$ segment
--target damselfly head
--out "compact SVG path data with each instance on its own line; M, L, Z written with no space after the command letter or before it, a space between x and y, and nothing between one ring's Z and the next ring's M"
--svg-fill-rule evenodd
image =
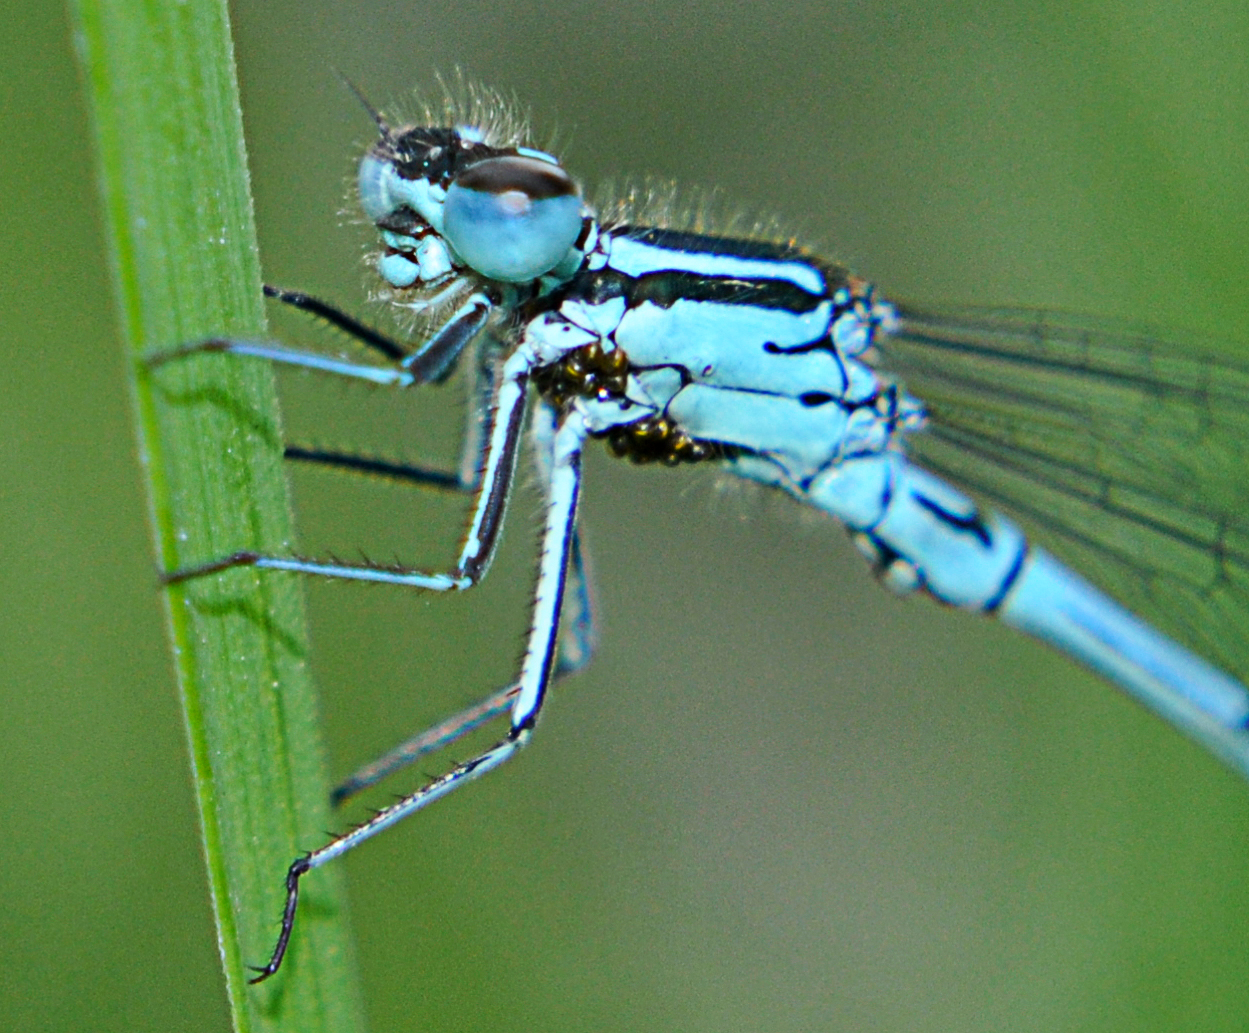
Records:
M454 271L472 270L486 279L514 283L530 282L581 256L573 247L583 235L583 222L590 217L574 181L553 156L527 146L495 147L485 142L484 133L472 126L391 128L382 123L381 136L361 160L358 176L359 195L365 212L378 227L388 248L377 262L380 273L395 288L432 283Z

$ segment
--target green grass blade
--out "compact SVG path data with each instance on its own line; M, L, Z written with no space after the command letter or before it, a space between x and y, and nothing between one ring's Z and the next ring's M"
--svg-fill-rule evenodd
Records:
M271 372L264 363L217 355L172 362L149 375L138 356L213 335L263 336L266 327L226 4L221 0L72 0L75 32L94 120L99 173L120 321L134 378L134 405L160 564L169 569L243 549L290 549L290 514L281 460L282 439ZM183 703L221 955L236 1030L350 1033L363 1027L336 871L323 869L304 879L296 937L281 973L263 986L248 987L246 964L265 961L277 931L285 868L298 852L320 844L331 821L315 701L308 676L302 598L295 578L237 570L173 588L167 594L169 626ZM135 979L142 980L143 959L135 958Z

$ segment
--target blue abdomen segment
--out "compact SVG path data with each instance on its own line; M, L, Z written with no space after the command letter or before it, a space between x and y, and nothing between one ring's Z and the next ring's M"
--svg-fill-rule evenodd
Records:
M823 470L804 487L794 488L795 494L842 521L852 531L864 534L875 546L880 567L893 567L888 582L895 588L923 588L940 601L966 609L992 612L1001 604L1021 568L1028 547L1021 530L1009 520L979 509L972 499L893 451L887 453L848 458Z
M1193 736L1236 767L1249 775L1249 693L1235 680L1146 624L1040 548L1032 550L1014 585L997 612L1004 622L1058 647L1121 686L1152 709Z

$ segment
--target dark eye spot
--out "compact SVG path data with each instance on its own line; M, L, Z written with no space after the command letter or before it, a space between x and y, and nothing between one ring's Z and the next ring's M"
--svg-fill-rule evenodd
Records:
M835 401L835 397L829 393L817 391L803 393L798 399L803 406L808 407L815 407Z
M480 161L470 166L455 179L459 187L483 193L499 195L514 192L522 193L532 200L539 200L576 195L576 187L570 176L561 168L548 162L520 156L508 156Z

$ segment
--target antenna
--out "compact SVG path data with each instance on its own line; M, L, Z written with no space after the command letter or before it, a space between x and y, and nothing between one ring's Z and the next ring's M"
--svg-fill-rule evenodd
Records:
M333 68L335 73L351 92L365 109L376 124L382 136L390 137L391 128L383 115L376 109L358 86L339 69Z

